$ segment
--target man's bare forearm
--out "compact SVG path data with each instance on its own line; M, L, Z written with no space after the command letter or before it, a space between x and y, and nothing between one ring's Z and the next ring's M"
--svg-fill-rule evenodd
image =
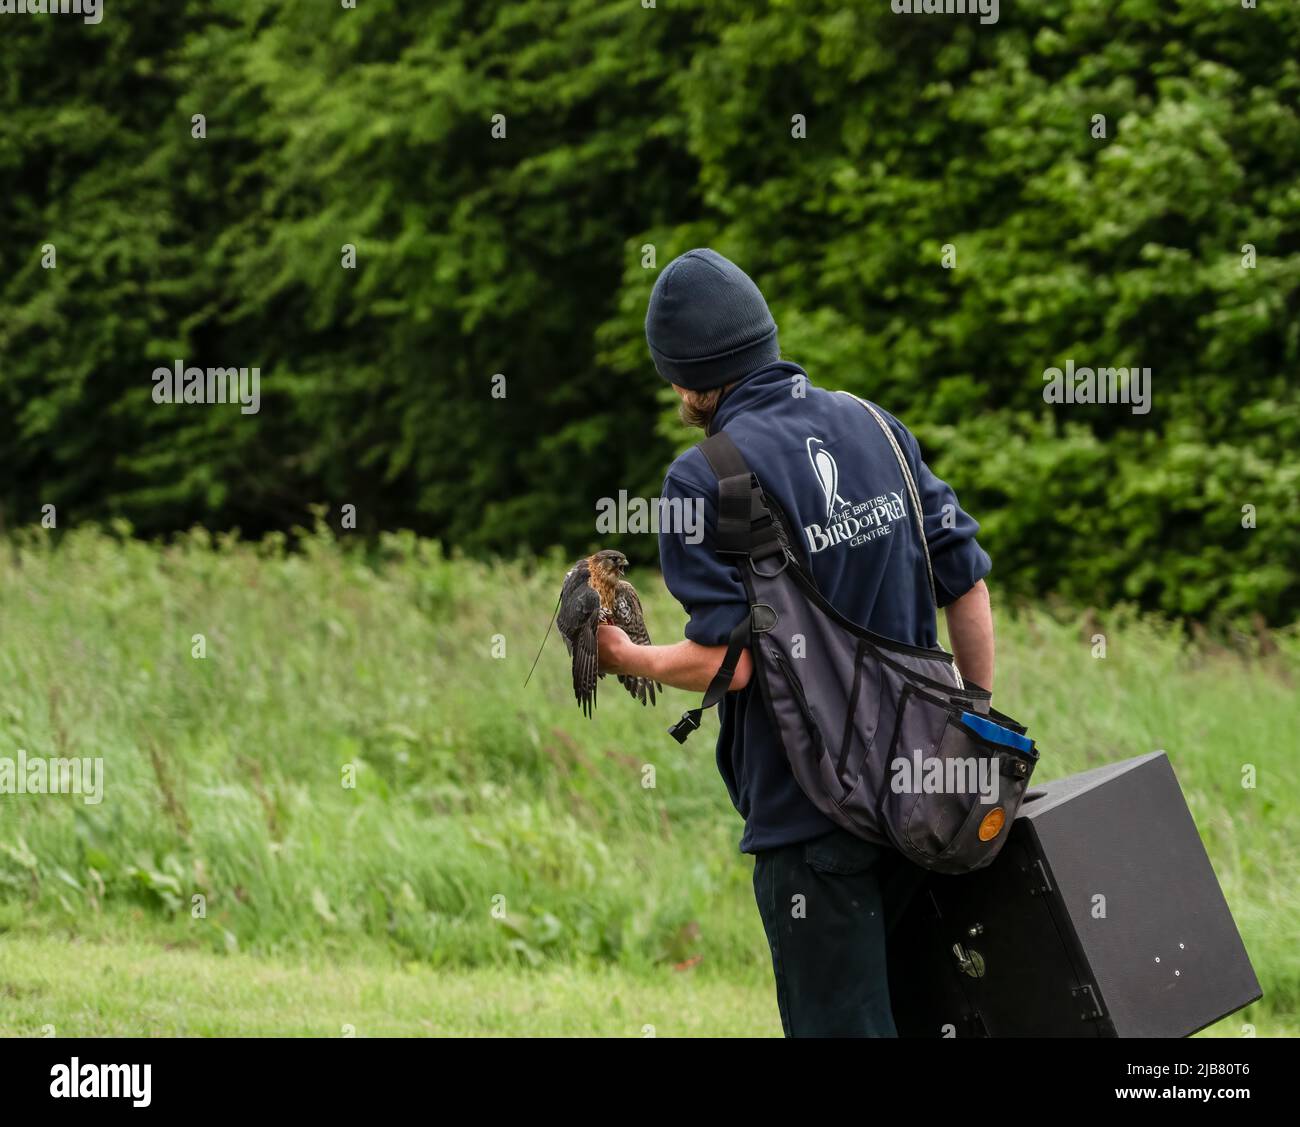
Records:
M599 629L600 667L603 672L648 678L685 691L705 692L725 657L726 645L704 646L689 640L669 645L637 646L617 627L602 625ZM992 689L994 669L994 637L990 602L986 584L981 580L964 595L946 608L949 637L958 666L964 678L987 689ZM731 686L732 691L745 688L752 674L752 658L746 649L741 655Z
M994 665L994 633L989 593L984 581L980 580L964 595L945 608L949 639L958 667L964 679L991 691L993 687Z
M601 626L598 633L600 652L600 667L603 672L648 678L676 688L694 692L705 692L721 665L728 648L724 645L706 646L687 640L669 645L638 646L616 627ZM751 676L752 660L746 649L741 655L730 687L733 691L744 688Z

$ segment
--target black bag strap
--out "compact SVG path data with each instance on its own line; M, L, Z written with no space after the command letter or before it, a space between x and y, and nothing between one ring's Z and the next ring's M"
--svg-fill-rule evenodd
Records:
M719 431L698 443L697 447L708 462L715 475L720 480L728 477L752 474L748 464L730 436L724 431Z
M747 607L745 615L732 631L728 639L726 654L717 672L711 681L699 706L684 712L680 720L667 730L679 744L684 743L691 733L699 727L703 711L719 703L730 687L741 653L750 641L750 612Z
M733 441L725 432L717 432L697 445L718 480L717 513L714 548L720 555L740 557L744 560L760 561L785 552L771 512L765 503L759 482ZM743 650L751 640L752 610L747 605L745 615L730 634L725 655L699 706L686 712L668 731L681 744L699 727L703 711L719 703L729 689Z
M774 520L764 500L759 482L733 441L725 432L718 432L697 445L718 480L718 512L715 549L719 554L745 556L760 561L784 551Z

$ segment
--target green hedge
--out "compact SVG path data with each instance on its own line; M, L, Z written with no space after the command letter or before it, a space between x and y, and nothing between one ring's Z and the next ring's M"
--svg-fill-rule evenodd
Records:
M623 489L653 496L668 458L683 442L644 347L641 318L656 271L642 264L649 243L660 267L691 245L709 244L743 264L770 297L785 350L820 382L869 394L908 421L983 526L1001 590L1105 605L1124 597L1174 614L1292 621L1298 614L1300 357L1300 8L1267 0L1045 0L1003 7L996 25L958 16L897 16L885 0L855 3L626 0L315 3L113 0L97 26L69 17L9 17L0 47L0 174L6 182L0 268L0 519L23 525L55 503L61 525L124 515L145 535L200 523L257 533L303 520L311 503L357 505L361 532L408 525L480 554L592 545L595 501ZM154 405L150 372L178 358L195 365L261 367L261 413ZM1065 363L1151 367L1153 409L1044 404L1042 371ZM645 560L655 551L647 538L621 546ZM343 244L357 246L357 270L340 268ZM44 244L57 247L58 269L41 268ZM791 137L792 115L805 115L807 139ZM492 115L506 115L506 139L492 138ZM190 135L197 113L207 116L206 140ZM506 399L492 398L494 374L506 375ZM956 269L939 265L943 246L956 247ZM1242 245L1256 247L1257 267L1242 268ZM1255 506L1257 528L1242 528L1242 506Z

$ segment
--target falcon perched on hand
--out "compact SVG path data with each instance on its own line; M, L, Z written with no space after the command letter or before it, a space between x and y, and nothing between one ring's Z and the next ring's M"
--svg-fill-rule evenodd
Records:
M621 627L637 645L651 645L638 594L633 586L622 577L629 563L621 552L602 550L576 563L565 576L556 622L572 658L573 683L575 695L585 715L590 716L595 703L598 672L597 625L607 623ZM662 685L645 678L618 675L618 680L642 705L656 703L656 689L662 692Z

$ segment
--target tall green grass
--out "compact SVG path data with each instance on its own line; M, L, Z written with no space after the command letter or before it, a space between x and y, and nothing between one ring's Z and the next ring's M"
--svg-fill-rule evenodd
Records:
M0 553L0 754L102 756L106 774L105 801L94 807L73 796L0 796L0 928L15 933L115 935L234 953L352 957L362 950L447 968L613 962L629 972L690 964L700 973L759 980L768 955L751 896L751 862L736 851L741 826L714 768L712 725L681 748L664 731L691 699L672 691L656 710L643 709L607 680L591 722L573 704L564 646L554 635L527 690L522 684L552 609L566 560L487 564L446 558L435 543L395 534L367 552L347 550L320 528L288 552L283 536L252 544L196 532L164 548L88 527L62 535L56 548L34 530L15 535ZM1295 705L1300 642L1294 630L1224 646L1189 645L1176 628L1128 612L998 611L998 703L1028 723L1042 750L1039 780L1162 748L1169 753L1267 993L1252 1020L1294 1023L1300 991ZM655 638L677 640L683 616L651 572L636 576ZM1245 764L1258 772L1254 790L1240 785ZM196 634L206 637L206 658L191 656ZM1095 633L1106 636L1106 657L1093 657Z

